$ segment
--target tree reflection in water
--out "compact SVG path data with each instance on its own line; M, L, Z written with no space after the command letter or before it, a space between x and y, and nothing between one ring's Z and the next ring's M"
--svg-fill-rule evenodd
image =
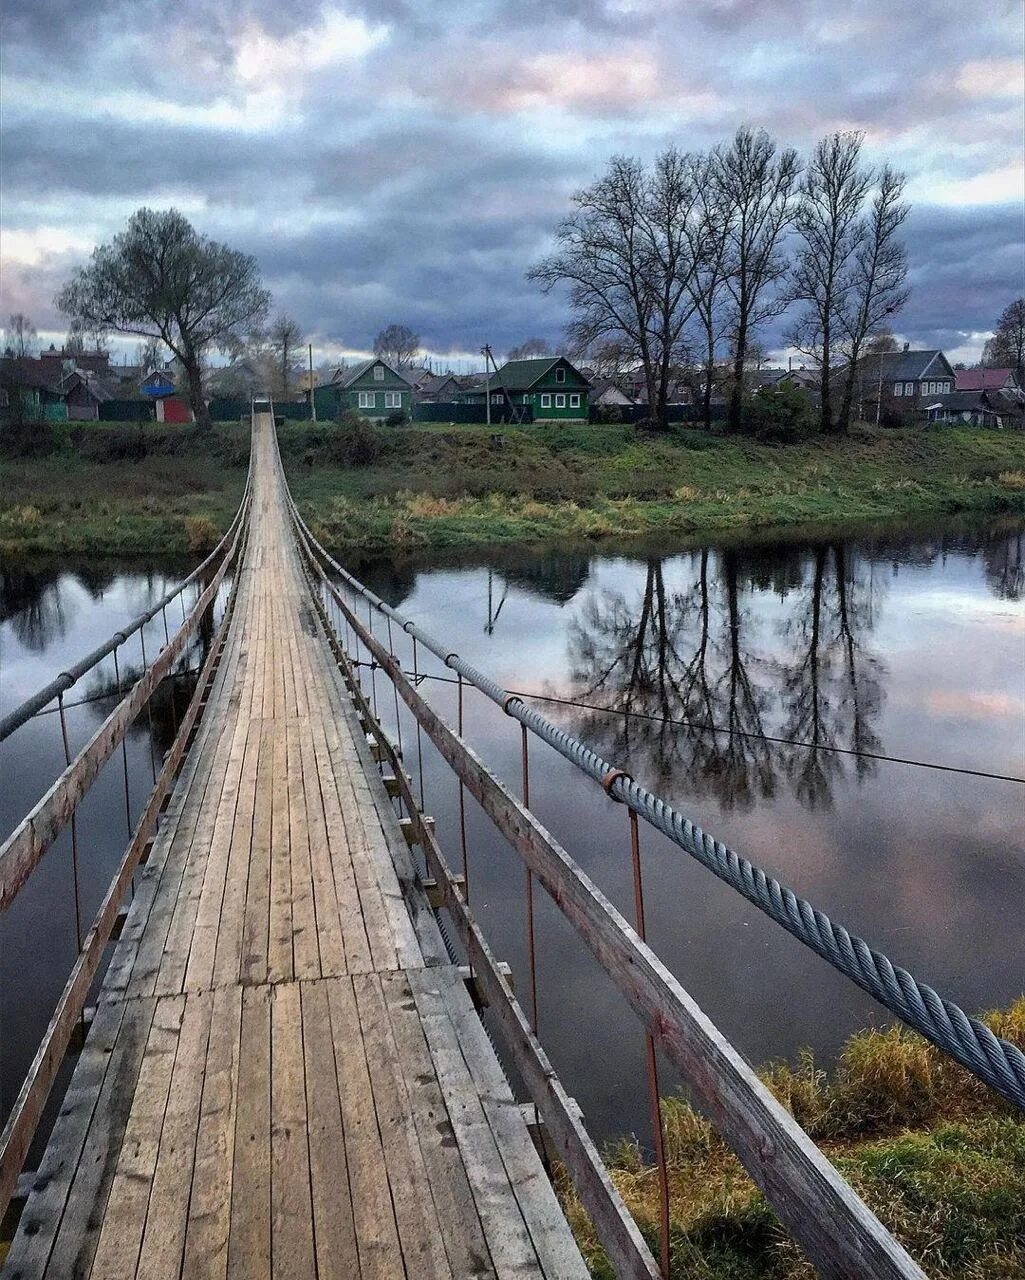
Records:
M628 760L663 784L685 772L689 788L714 797L724 808L748 809L786 783L807 807L830 804L832 784L853 764L856 776L865 777L874 762L825 750L879 751L881 745L873 724L882 706L881 664L865 645L875 619L880 588L869 564L860 568L844 543L817 545L809 554L784 550L768 563L764 551L747 556L735 547L716 553L704 550L690 557L687 585L671 589L666 584L663 561L648 559L639 601L609 588L589 594L569 626L569 656L573 698L620 714L586 710L574 711L575 728L595 749L614 761ZM783 653L773 652L758 590L771 587L787 610L779 627Z

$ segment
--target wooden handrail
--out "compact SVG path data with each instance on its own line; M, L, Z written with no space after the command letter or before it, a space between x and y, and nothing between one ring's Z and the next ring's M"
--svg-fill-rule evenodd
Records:
M819 1272L827 1280L926 1280L922 1271L694 1001L678 981L564 849L462 739L435 712L403 674L401 665L364 625L320 565L297 525L298 545L361 642L392 681L398 693L444 759L538 879L667 1056L679 1068L692 1093Z

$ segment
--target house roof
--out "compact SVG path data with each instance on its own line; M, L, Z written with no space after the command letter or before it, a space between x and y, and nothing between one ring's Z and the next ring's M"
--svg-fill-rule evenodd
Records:
M411 379L401 372L397 370L386 361L379 357L374 357L362 362L353 368L345 371L340 381L332 384L344 388L350 387L371 368L379 363L395 376L412 386Z
M440 374L428 373L418 384L420 390L428 393L432 393L453 382L458 386L458 380L454 374Z
M547 372L560 363L570 363L565 357L559 356L541 357L507 361L491 379L491 385L510 391L526 391L535 385Z
M1011 377L1012 372L1011 368L975 368L955 371L955 390L963 391L1000 390L1007 384Z
M930 374L950 377L954 374L941 350L931 349L870 354L864 357L862 363L865 370L875 376L881 371L883 381L918 380Z
M47 369L40 360L30 357L0 357L0 377L14 385L37 388L59 394L58 386L61 370Z

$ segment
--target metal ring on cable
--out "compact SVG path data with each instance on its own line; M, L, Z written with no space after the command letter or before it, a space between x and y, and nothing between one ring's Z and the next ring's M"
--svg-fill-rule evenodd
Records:
M506 694L503 699L501 704L503 712L510 715L509 708L514 701L522 702L522 697L517 694Z
M445 664L451 666L451 659L458 659L459 655L455 651L447 654L444 660Z
M606 794L613 800L618 803L624 803L619 797L613 794L611 788L618 779L623 778L631 782L633 781L632 776L624 770L619 768L613 768L608 771L601 780L601 785Z

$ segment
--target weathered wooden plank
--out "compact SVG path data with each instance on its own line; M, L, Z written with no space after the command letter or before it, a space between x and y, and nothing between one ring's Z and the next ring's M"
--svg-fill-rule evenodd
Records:
M381 1153L381 1141L355 998L349 980L339 979L327 983L339 1094L343 1118L351 1195L359 1253L360 1273L367 1280L390 1280L407 1275L403 1262L389 1186Z
M308 1134L314 1233L316 1244L316 1273L319 1280L347 1280L359 1274L359 1262L343 1122L340 1101L326 982L314 981L302 985L302 1010L308 1116Z
M230 1218L226 1275L232 1280L269 1280L271 1273L271 1033L271 989L266 986L245 987L243 994Z
M311 1180L309 1157L306 1082L300 986L295 982L278 984L273 990L271 1042L271 1102L272 1274L277 1278L315 1276Z

